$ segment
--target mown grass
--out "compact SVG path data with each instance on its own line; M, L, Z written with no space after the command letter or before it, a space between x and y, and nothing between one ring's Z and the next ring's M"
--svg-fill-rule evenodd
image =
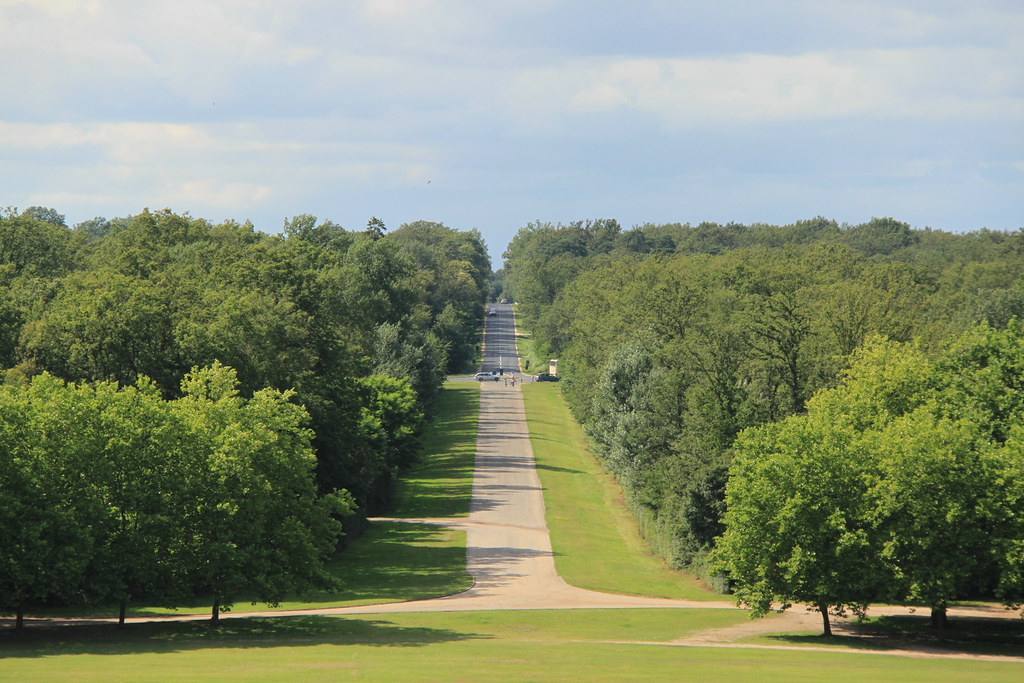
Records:
M369 681L621 681L625 680L834 681L890 680L927 682L965 680L976 682L1018 680L1024 668L1018 663L916 659L848 653L670 646L670 640L712 626L724 626L745 615L725 610L566 610L562 611L433 613L332 617L322 616L225 620L217 630L195 623L133 625L121 631L111 626L0 633L0 676L7 680L146 681L256 681L350 679Z
M423 453L419 463L402 475L396 494L394 509L390 516L401 517L452 517L468 515L470 505L477 432L477 419L479 407L479 383L470 381L460 382L449 381L444 385L436 410L436 417L423 436Z
M531 440L545 494L547 517L559 574L572 585L600 591L660 597L700 600L720 600L725 597L706 589L693 577L670 569L663 560L652 552L637 531L636 522L622 500L621 489L611 476L605 473L590 452L581 428L573 418L562 397L559 385L552 383L525 383L523 389Z
M517 330L516 339L518 353L521 355L520 363L521 369L529 374L548 371L549 361L550 361L549 354L545 353L543 349L538 348L534 341L532 334L523 332Z

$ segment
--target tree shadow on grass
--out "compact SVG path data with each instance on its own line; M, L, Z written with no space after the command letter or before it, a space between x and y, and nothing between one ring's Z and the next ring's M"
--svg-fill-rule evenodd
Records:
M156 654L206 649L292 647L324 645L357 645L387 647L420 647L438 643L490 638L492 636L455 631L451 629L401 626L385 619L357 619L323 616L286 616L288 617L224 619L215 629L206 622L176 622L131 624L121 629L112 624L32 627L17 633L11 628L0 629L0 659L24 658L82 654L95 655Z
M869 620L863 624L853 624L852 628L864 633L893 634L918 637L930 640L945 640L961 642L988 642L1024 644L1024 623L1019 619L1012 619L992 617L958 616L949 617L947 628L941 631L930 626L930 615L926 612L921 614L880 616Z
M872 650L893 648L892 643L882 643L876 640L865 639L859 636L839 635L826 636L822 634L769 634L760 637L766 641L780 645L792 645L814 647L838 647L852 649Z
M916 615L898 615L874 617L864 622L853 621L843 627L846 633L831 636L787 634L767 635L764 639L786 644L873 650L895 649L968 654L986 654L1006 656L1021 656L1024 643L1024 624L1018 620L981 617L952 617L946 630L938 631L930 626L928 614Z
M548 471L567 473L578 474L588 474L580 470L569 468L554 466L544 464L536 463L536 469L542 469Z
M404 502L400 509L382 516L409 518L433 518L464 517L469 515L472 490L471 482L458 482L454 483L444 482L435 483L429 482L420 482L416 498Z
M453 532L432 525L378 522L372 525L366 539L348 551L340 554L329 566L344 583L340 593L321 595L320 599L367 600L385 602L438 597L466 587L471 583L465 569L465 546L461 544L449 546L437 545L435 539Z

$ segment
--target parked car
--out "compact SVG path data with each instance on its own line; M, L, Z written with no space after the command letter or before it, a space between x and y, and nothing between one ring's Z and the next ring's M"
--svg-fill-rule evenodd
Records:
M536 381L541 382L556 382L560 381L560 377L547 372L541 372L536 376Z
M475 374L475 379L480 382L487 381L495 381L495 382L499 380L499 376L493 373L489 372L481 372Z

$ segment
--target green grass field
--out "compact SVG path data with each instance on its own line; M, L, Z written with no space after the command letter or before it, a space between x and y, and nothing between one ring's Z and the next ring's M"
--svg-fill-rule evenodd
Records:
M472 488L480 388L478 382L447 382L441 394L434 422L427 429L423 437L423 455L421 461L408 472L404 473L398 487L394 509L390 516L399 517L451 517L468 515Z
M547 518L559 573L569 583L579 587L608 592L699 600L721 600L724 596L707 590L693 577L671 570L662 559L653 554L638 532L635 521L622 500L621 489L611 476L603 472L589 451L582 430L572 417L562 397L559 385L552 383L524 383L523 391L532 444L545 494Z
M560 611L437 613L327 617L292 617L225 620L217 630L198 623L146 624L119 631L112 626L30 631L24 634L0 631L0 676L9 681L256 681L352 679L366 681L594 681L693 680L736 681L942 681L969 680L976 682L1017 680L1024 671L1024 664L920 659L852 653L669 646L671 640L710 627L728 625L744 615L722 610L564 610Z
M763 645L793 647L826 647L878 651L897 646L909 645L947 653L1006 656L1024 656L1024 621L1016 619L978 618L957 617L951 620L950 625L944 633L939 633L930 627L928 613L923 614L867 617L863 622L852 622L853 635L840 634L827 638L817 633L779 633L746 637L737 642Z

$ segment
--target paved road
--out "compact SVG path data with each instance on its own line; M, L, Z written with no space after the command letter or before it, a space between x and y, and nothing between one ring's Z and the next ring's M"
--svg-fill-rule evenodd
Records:
M446 598L340 609L348 613L604 607L710 607L735 608L730 602L694 602L615 595L579 589L566 584L556 572L545 515L543 493L529 440L521 392L519 358L516 352L514 314L510 305L497 304L498 316L488 316L482 370L504 372L501 382L482 381L474 481L469 519L423 519L409 520L461 528L467 532L467 567L475 582L470 590ZM514 386L504 378L513 376L517 379Z

